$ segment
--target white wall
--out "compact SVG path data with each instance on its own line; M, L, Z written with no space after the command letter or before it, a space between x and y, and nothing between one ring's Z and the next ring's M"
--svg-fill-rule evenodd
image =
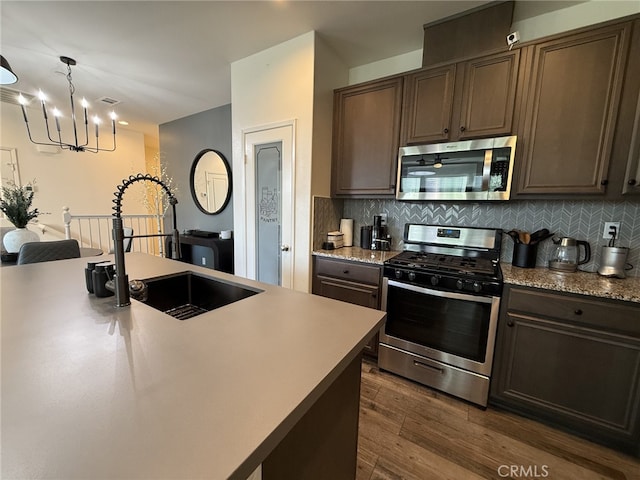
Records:
M246 246L246 222L244 161L243 146L243 130L296 119L295 158L295 238L293 247L294 263L293 288L307 292L309 283L310 225L310 204L313 96L314 51L315 33L310 32L286 42L231 64L232 104L233 184L235 256L235 274L246 277L247 267L244 251L254 246Z
M37 151L35 145L29 141L20 108L16 105L0 103L0 146L10 148L16 148L17 152L21 183L25 184L35 180L36 188L33 205L45 214L38 217L39 222L51 226L58 231L63 232L62 211L63 206L69 206L73 214L111 214L112 200L116 185L129 175L145 172L145 147L143 134L119 129L117 136L117 149L113 152L94 153L61 151L57 154L44 154ZM133 185L124 197L123 213L145 213L141 200L143 189ZM30 123L34 139L41 139L39 124L42 119L37 109L29 109Z
M368 64L349 69L349 85L356 84L390 75L394 75L412 70L417 69L422 67L422 48L414 51L392 57Z
M311 195L330 196L331 170L332 125L333 115L333 92L335 88L345 85L348 80L348 68L326 44L320 37L316 37L315 50L313 121L313 152L312 185Z
M511 30L520 32L521 43L546 36L635 14L640 12L640 1L634 0L592 0L552 11L544 11L544 9L553 8L553 2L516 1L514 9L513 22ZM561 5L565 2L557 2Z
M235 271L237 275L246 275L247 267L244 252L253 246L246 246L243 136L243 130L296 119L295 158L295 235L293 248L294 264L293 289L309 292L312 242L311 204L313 194L329 194L330 185L332 97L333 89L344 84L348 79L347 68L313 31L231 64L232 90L232 108L234 227L236 244Z
M516 31L520 33L522 43L542 37L635 14L640 13L640 0L593 0L567 6L570 2L542 2L529 0L523 1L516 0L511 31ZM351 68L349 72L349 85L355 84L405 72L422 67L422 49L414 51L368 64Z

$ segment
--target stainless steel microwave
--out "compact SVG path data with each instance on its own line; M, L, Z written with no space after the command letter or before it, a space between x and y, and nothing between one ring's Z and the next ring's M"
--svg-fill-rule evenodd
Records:
M436 144L401 147L399 151L396 197L399 200L509 200L517 136L502 137Z

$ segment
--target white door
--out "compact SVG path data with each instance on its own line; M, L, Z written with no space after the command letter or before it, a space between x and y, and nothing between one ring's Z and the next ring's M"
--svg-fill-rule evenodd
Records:
M206 184L207 188L207 210L210 212L217 212L222 206L226 198L226 193L228 190L228 175L214 172L205 171Z
M246 249L247 277L253 279L289 288L293 287L294 257L293 253L294 237L294 146L295 122L290 122L244 132L246 229Z
M17 185L21 185L20 181L17 156L17 150L14 148L0 146L1 164L1 180L2 186L12 182Z

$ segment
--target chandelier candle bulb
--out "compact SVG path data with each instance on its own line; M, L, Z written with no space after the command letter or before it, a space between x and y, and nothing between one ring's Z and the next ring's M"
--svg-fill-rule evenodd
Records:
M84 122L86 126L88 123L88 112L87 114L88 103L84 97L83 98L81 104L82 104L84 115Z
M61 126L60 128L59 118L61 114L57 109L58 108L54 108L53 112L55 120L56 128L59 134L61 131Z
M25 97L21 94L19 94L18 101L21 107L25 123L29 122L28 121L27 114L25 108L26 101Z
M44 117L45 121L45 123L48 119L45 102L45 96L41 89L39 91L38 96L41 102Z
M87 152L96 153L102 151L108 152L115 151L116 147L116 136L115 121L117 117L113 110L110 114L112 121L112 125L113 143L111 148L100 148L98 142L99 130L97 116L93 117L96 123L95 132L96 141L95 146L88 146L89 142L88 122L89 112L88 113L89 104L84 96L80 102L83 109L84 119L84 139L79 141L79 134L77 126L76 104L74 99L75 87L72 80L71 66L75 66L77 63L74 59L64 56L58 57L67 68L67 73L66 77L69 88L70 114L73 143L69 143L62 140L62 133L59 118L63 114L55 107L53 111L58 139L54 140L50 131L50 127L48 123L48 115L45 94L39 89L38 96L41 103L48 141L42 142L34 140L31 133L26 109L27 100L23 98L19 98L29 139L33 143L39 145L49 145L77 152Z

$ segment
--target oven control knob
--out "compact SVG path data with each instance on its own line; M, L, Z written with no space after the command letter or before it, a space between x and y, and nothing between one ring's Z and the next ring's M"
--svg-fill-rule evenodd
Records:
M435 275L430 278L431 285L435 286L439 284L440 280L440 277L436 275Z
M482 289L482 284L479 282L474 282L472 286L474 292L479 293Z
M409 272L408 274L408 278L410 281L414 281L416 278L416 274L413 272Z
M462 290L464 287L464 283L460 278L456 283L456 288L460 290Z
M395 276L398 280L399 279L402 277L402 271L400 270L395 270Z

